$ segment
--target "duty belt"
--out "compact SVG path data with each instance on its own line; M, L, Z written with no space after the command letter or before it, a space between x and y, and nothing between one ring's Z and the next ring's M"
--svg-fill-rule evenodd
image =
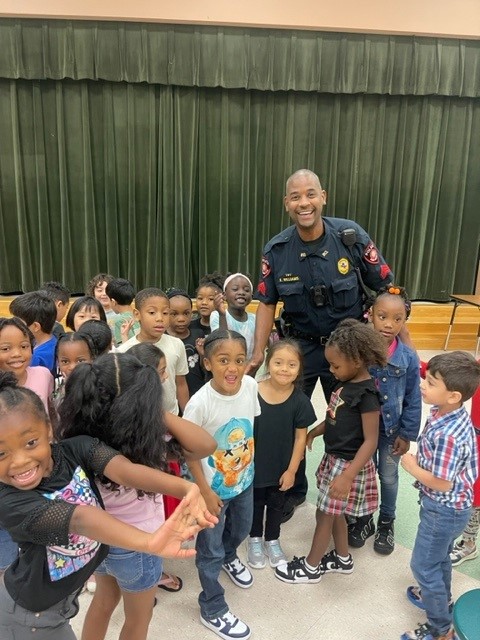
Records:
M301 339L321 346L325 346L327 341L330 337L329 335L323 336L316 336L302 332L292 327L288 328L288 335L292 337Z

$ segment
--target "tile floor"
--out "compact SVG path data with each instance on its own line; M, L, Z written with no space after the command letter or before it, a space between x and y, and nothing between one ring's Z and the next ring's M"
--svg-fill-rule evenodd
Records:
M270 568L254 571L255 582L250 590L238 589L224 573L221 578L230 608L251 626L253 640L339 640L347 637L356 640L397 640L403 631L424 621L423 614L406 600L405 590L412 581L409 564L418 518L417 492L412 487L411 478L401 470L401 481L396 529L397 547L391 556L383 557L373 552L373 538L369 539L364 548L354 551L355 571L350 575L328 575L317 585L288 585L277 580ZM166 568L182 577L184 584L183 590L175 594L158 590L158 604L154 609L148 640L168 639L185 640L214 640L217 636L200 624L197 600L200 587L193 561L166 561ZM321 455L321 443L308 457L308 472L310 487L307 503L297 509L295 516L282 527L282 545L288 556L303 555L308 551L314 527L315 499L314 471ZM455 598L471 588L480 587L480 557L454 570L453 589ZM123 620L123 613L120 604L112 618L107 639L117 640ZM85 594L81 596L81 612L73 622L74 630L80 638L83 617L92 596ZM318 388L313 396L318 418L324 413L325 403ZM428 359L433 352L420 352L421 357ZM245 560L245 548L240 548L240 554Z

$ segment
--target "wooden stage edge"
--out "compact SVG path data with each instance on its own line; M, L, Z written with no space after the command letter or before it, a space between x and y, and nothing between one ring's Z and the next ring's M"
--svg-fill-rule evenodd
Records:
M452 311L453 303L436 303L414 302L412 306L412 313L407 325L415 344L418 349L433 350L443 350ZM460 305L457 310L448 346L448 351L457 349L475 351L477 332L480 320L480 312L478 308L468 305ZM8 309L10 303L14 296L0 296L0 317L10 316ZM249 311L255 312L257 304L253 302L249 307Z

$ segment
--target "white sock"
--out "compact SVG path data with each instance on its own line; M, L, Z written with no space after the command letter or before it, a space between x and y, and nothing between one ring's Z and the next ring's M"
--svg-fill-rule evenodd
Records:
M305 558L305 565L308 570L312 572L315 572L318 568L319 565L313 566L309 565L309 564Z
M350 554L346 556L342 556L337 553L337 558L341 560L341 561L345 561L345 562L349 560L350 556Z

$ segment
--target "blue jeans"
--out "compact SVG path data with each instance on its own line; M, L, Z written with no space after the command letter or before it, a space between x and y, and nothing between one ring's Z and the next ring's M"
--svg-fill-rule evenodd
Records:
M423 495L420 502L420 521L415 542L410 565L413 573L421 589L423 601L428 621L438 635L446 634L452 626L452 615L449 610L449 605L451 598L451 583L452 567L449 555L452 549L454 541L463 531L470 517L471 509L457 510L441 504Z
M204 529L198 533L196 545L196 564L202 589L198 599L203 619L211 619L224 615L229 609L224 597L224 590L218 579L223 564L234 560L237 556L237 548L246 538L249 534L252 523L253 511L253 482L249 488L237 496L229 500L225 500L219 516L219 523L212 529Z
M380 485L380 518L395 518L396 504L398 492L399 480L398 468L400 456L392 454L393 445L398 434L388 436L384 433L380 433L376 458L376 462Z
M120 548L111 546L108 555L94 572L100 575L108 575L115 578L121 590L134 593L146 591L156 586L161 578L162 572L162 558L153 555L127 550Z
M7 531L3 529L0 529L0 571L5 571L12 563L17 558L18 554L18 545L14 542Z

